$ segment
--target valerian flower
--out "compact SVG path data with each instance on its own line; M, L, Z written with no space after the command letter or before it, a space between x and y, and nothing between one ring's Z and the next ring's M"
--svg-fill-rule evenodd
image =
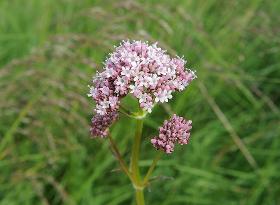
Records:
M107 120L107 116L113 116L119 109L121 99L129 94L133 95L138 101L140 106L145 112L151 113L153 108L156 103L164 103L170 100L174 91L182 91L192 80L196 78L195 72L189 69L185 69L186 61L182 58L177 57L173 58L168 55L165 50L163 50L157 46L157 42L149 46L147 42L137 41L123 41L120 45L116 47L114 52L109 55L104 64L104 69L100 72L97 73L93 80L93 84L90 88L90 92L88 96L92 97L96 104L95 109L96 115L93 119L92 128L92 134L99 135L102 137L106 136L106 130L104 124L110 125L112 123L102 123L102 119Z
M185 68L186 61L182 58L169 56L166 52L157 46L157 43L150 45L146 42L138 41L123 41L105 61L103 70L97 73L93 80L88 96L92 97L96 104L94 109L95 115L92 119L91 133L93 137L99 137L103 138L108 136L110 145L113 152L118 161L121 168L131 181L136 193L136 201L137 205L144 205L144 189L149 183L150 177L160 157L162 152L169 154L173 152L176 144L188 144L192 127L192 122L176 115L173 115L170 120L165 120L162 127L159 128L159 135L152 138L151 143L156 149L160 150L154 159L143 180L140 174L139 161L143 123L147 113L151 113L153 108L156 104L168 102L172 97L174 92L184 90L192 80L196 78L195 72ZM136 120L135 133L131 154L130 166L127 165L111 135L109 135L109 127L117 120L119 112L132 119ZM121 99L128 95L133 96L138 102L138 110L133 112L121 104Z
M190 131L192 127L192 121L188 120L186 120L182 117L180 117L174 114L170 120L165 120L163 126L159 128L159 135L150 140L152 141L151 142L156 149L160 149L167 153L171 153L174 151L175 143L182 144L180 145L187 144L188 144L190 136Z
M98 114L103 115L109 112L118 110L121 98L130 93L138 99L141 108L148 112L151 112L154 105L158 103L168 102L172 97L172 92L183 90L196 76L193 71L184 68L186 61L178 57L172 58L163 50L155 44L149 45L145 42L139 41L123 41L109 57L105 62L104 70L96 75L96 76L93 80L93 87L91 87L89 95L93 98L96 103L96 107L95 110ZM114 99L113 103L110 99Z

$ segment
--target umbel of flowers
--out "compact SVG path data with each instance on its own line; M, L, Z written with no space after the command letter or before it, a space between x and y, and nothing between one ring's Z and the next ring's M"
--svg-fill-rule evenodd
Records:
M192 80L196 78L195 72L185 68L186 61L182 58L178 57L173 58L166 53L166 51L157 46L157 43L150 45L146 42L138 41L122 41L120 45L116 47L114 52L109 55L104 64L104 69L96 74L92 82L88 96L92 97L96 105L94 110L95 114L92 121L91 133L93 137L104 137L109 136L110 142L113 149L123 171L127 174L136 190L136 200L138 205L144 204L144 199L143 190L147 184L151 173L152 172L159 157L156 158L143 181L139 175L138 158L144 117L146 113L151 113L154 106L158 103L164 103L169 101L175 91L181 91L185 89ZM186 120L175 115L169 120L164 122L163 126L159 128L159 135L150 140L153 146L157 149L169 154L173 152L175 143L181 144L187 144L189 140L192 125L190 120ZM113 122L117 120L119 111L136 120L137 125L134 143L132 148L131 169L129 170L121 156L117 147L109 133L109 128ZM121 99L130 94L135 97L139 104L139 113L131 113L121 106Z

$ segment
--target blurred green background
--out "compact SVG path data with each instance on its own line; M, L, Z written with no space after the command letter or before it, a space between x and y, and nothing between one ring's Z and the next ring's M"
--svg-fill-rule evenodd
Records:
M174 112L193 121L192 137L189 145L176 148L174 154L164 156L154 174L155 179L145 193L148 205L222 204L258 204L273 205L280 204L280 113L279 109L280 95L280 1L268 0L233 0L229 1L209 0L155 0L151 1L75 0L0 0L0 187L0 204L6 205L57 204L127 205L134 204L132 187L125 175L118 171L118 165L108 147L108 140L90 139L89 130L94 104L87 96L88 88L96 69L100 69L106 56L121 39L140 39L152 42L156 41L172 55L185 56L188 61L188 67L196 70L198 77L183 93L178 93L168 105L158 106L145 122L144 139L141 149L141 169L145 171L156 153L150 142L150 137L156 134L159 125ZM113 127L112 134L128 161L133 137L134 123L124 117Z

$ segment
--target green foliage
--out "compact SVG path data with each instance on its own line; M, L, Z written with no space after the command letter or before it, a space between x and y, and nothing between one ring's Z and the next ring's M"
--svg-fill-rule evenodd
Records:
M197 70L198 79L194 81L184 93L177 94L168 105L158 106L145 122L144 138L140 165L143 170L147 169L156 153L149 140L157 131L157 126L173 112L193 120L191 144L183 147L177 146L174 154L164 156L154 174L154 178L146 194L147 204L173 205L196 204L279 204L280 182L280 127L279 94L280 78L280 29L280 2L269 0L231 1L205 0L118 1L34 0L22 1L1 0L0 5L0 177L0 203L4 205L23 204L85 204L102 205L133 204L133 190L127 178L120 171L117 163L109 149L107 140L89 139L89 129L93 106L93 102L86 96L91 78L96 69L102 68L102 62L107 54L120 40L129 38L156 41L172 55L186 56L190 67ZM127 162L132 140L134 123L122 116L121 121L113 127L112 132Z

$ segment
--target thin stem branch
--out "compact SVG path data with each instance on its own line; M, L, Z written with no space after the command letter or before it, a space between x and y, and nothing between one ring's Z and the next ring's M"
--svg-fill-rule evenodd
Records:
M120 153L115 142L114 141L111 135L110 134L108 135L111 147L115 154L117 159L118 159L120 165L122 169L125 173L130 179L131 180L133 180L131 173L129 171L127 166Z
M135 119L144 119L147 113L142 111L141 110L141 114L140 115L137 111L136 114L134 111L133 113L127 110L122 107L120 107L119 112L127 116L128 117Z
M120 108L124 110L126 113L131 114L131 111L130 113L129 109L126 108L122 105L120 105Z
M148 170L148 171L145 177L144 176L143 184L145 187L148 183L148 181L151 175L157 164L157 163L160 159L162 155L162 153L163 152L159 151L153 161L149 169Z
M129 114L129 113L124 110L120 109L119 112L127 116L128 117L133 118L133 116Z

